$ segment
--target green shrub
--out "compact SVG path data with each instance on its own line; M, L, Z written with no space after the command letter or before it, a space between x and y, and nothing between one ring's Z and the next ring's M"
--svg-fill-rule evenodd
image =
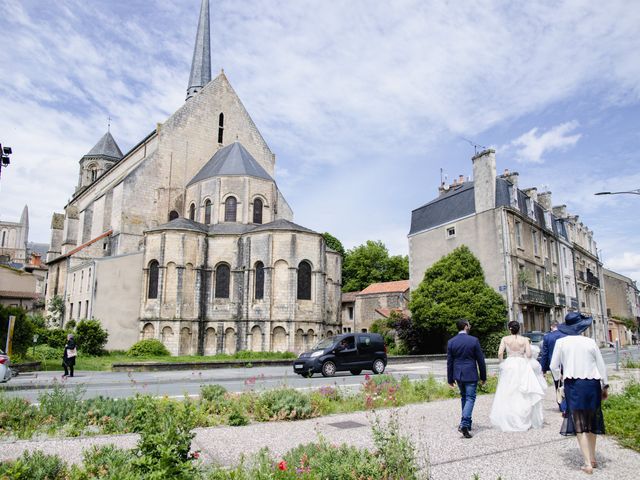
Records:
M32 452L26 451L14 462L7 462L0 464L0 478L5 478L13 480L65 480L67 477L67 469L66 465L59 457L45 454L38 450Z
M26 438L30 436L37 427L40 422L41 417L37 408L33 407L28 400L22 398L14 397L10 398L0 393L0 435L8 435L15 436L19 438Z
M108 332L102 328L99 320L93 319L83 319L76 325L76 342L80 350L87 355L98 356L105 353L104 348L108 339Z
M32 344L33 334L35 329L33 324L26 315L25 310L15 307L7 307L0 305L0 345L3 350L5 348L8 328L9 319L10 315L15 317L14 329L12 339L12 353L21 355L25 354L27 350Z
M75 418L77 414L83 411L83 405L82 398L84 394L84 390L79 386L71 389L64 388L60 383L54 381L53 385L51 389L42 393L38 397L40 413L45 417L51 417L59 423L64 424Z
M84 451L83 456L84 461L82 467L75 472L75 476L80 480L98 478L102 480L137 480L141 477L134 473L132 464L134 457L132 451L120 449L112 445L98 447L94 446Z
M217 402L224 399L225 395L227 392L226 388L218 384L214 384L210 385L205 385L201 386L201 397L205 400L211 402Z
M159 356L169 356L170 353L162 342L156 339L145 339L137 342L126 352L128 356L136 357Z
M35 360L53 360L58 359L62 360L63 354L63 348L54 348L46 344L38 345L33 349L34 355Z
M500 342L503 337L509 333L505 330L500 330L502 331L493 332L486 335L480 338L480 343L485 357L490 358L497 358Z
M194 407L190 400L186 399L179 404L175 402L166 404L145 422L140 433L140 437L133 462L134 469L144 480L162 480L166 479L183 480L190 480L196 476L196 469L190 454L191 441L195 434L190 431L193 427Z
M56 349L62 350L66 344L68 332L66 330L59 328L55 328L51 329L47 329L40 331L39 343L44 343L53 348Z
M250 423L249 419L245 411L242 406L237 403L233 403L229 414L227 420L228 425L233 426L244 426Z
M256 419L263 421L274 419L281 420L292 420L310 418L315 415L313 409L309 396L294 389L288 388L281 388L272 390L266 391L260 395L256 403Z
M602 402L602 407L604 415L607 433L615 436L621 445L640 452L640 383L632 382L626 386L622 394L612 395L606 400Z

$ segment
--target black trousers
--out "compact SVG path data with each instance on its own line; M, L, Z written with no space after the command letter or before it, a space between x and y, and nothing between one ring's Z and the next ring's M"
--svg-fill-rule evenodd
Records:
M64 372L65 372L64 375L73 377L74 375L74 366L73 364L67 365L67 363L66 359L63 359L62 366L63 364Z

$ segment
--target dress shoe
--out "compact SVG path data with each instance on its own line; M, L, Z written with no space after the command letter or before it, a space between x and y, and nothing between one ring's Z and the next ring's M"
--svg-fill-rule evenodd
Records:
M470 432L468 427L462 427L460 430L464 438L472 438L472 436Z

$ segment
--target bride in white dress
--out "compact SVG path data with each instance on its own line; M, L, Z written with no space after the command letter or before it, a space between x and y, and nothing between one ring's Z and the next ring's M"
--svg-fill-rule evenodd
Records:
M512 334L501 339L498 355L500 362L499 380L490 415L492 425L506 432L525 431L531 428L541 428L543 424L542 403L546 388L546 383L538 363L532 356L532 350L529 339L519 335L520 324L516 321L512 321L507 325ZM507 359L503 361L505 349L507 353Z

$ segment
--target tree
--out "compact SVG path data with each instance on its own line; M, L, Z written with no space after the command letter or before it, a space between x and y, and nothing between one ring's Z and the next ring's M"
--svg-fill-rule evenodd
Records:
M34 330L34 326L26 314L24 309L17 307L7 307L0 305L0 348L4 350L6 343L6 339L8 331L9 317L14 315L15 321L12 342L12 353L22 355L26 353L29 346L32 345L32 341Z
M345 249L341 241L329 233L325 231L322 235L328 247L340 253L344 257L345 255Z
M79 349L84 353L89 355L98 356L104 353L104 347L108 339L108 332L102 328L99 320L93 319L83 319L76 325L76 339Z
M62 320L64 317L64 306L65 308L63 297L56 295L52 297L47 306L47 311L45 316L47 321L47 326L51 328L62 327Z
M342 274L344 292L359 291L374 283L409 279L409 267L408 256L390 256L386 246L380 241L373 241L369 240L364 244L347 251L344 260Z
M456 319L465 318L471 322L472 333L481 339L494 332L502 330L506 321L507 310L504 300L498 293L485 283L483 271L479 261L466 246L460 246L431 266L425 273L423 280L417 289L413 292L409 306L414 324L434 340L430 344L429 349L443 349L445 338L456 333Z

